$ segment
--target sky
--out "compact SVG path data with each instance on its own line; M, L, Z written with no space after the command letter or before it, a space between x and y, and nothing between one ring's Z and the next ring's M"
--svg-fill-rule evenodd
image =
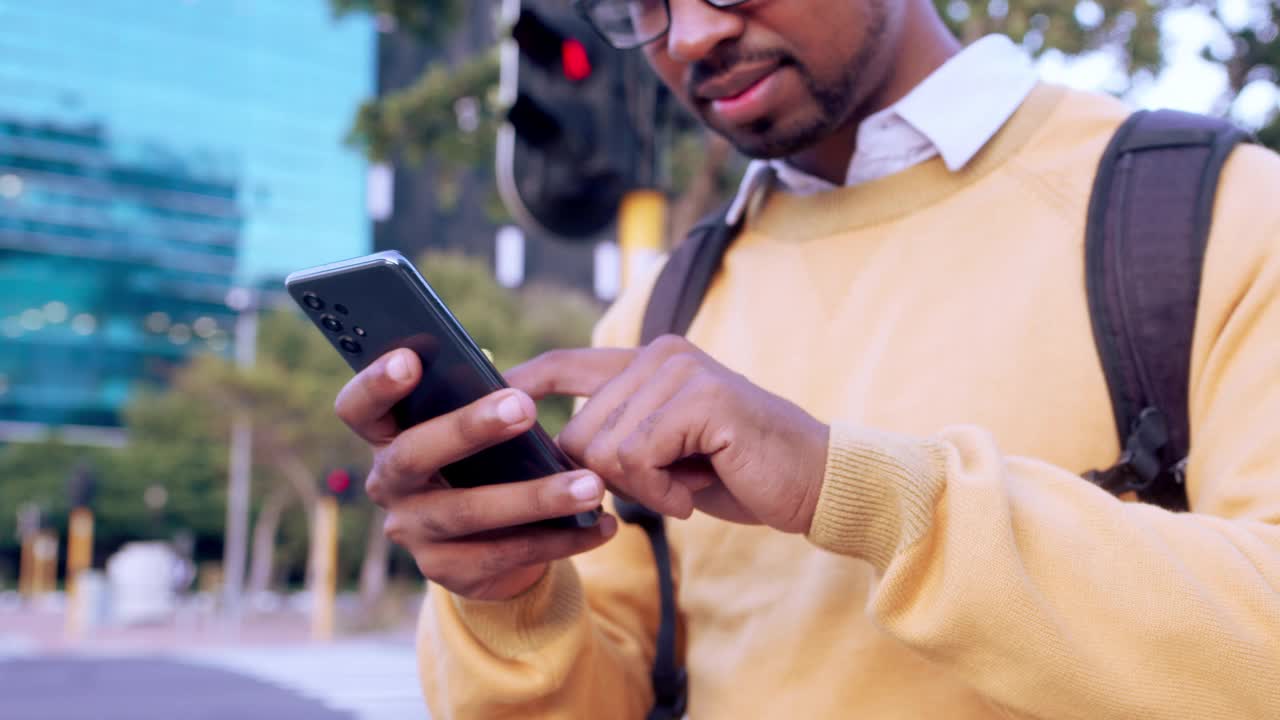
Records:
M1162 20L1164 50L1167 66L1153 82L1137 83L1125 96L1131 103L1144 108L1169 108L1195 112L1217 112L1227 90L1226 72L1223 67L1200 56L1205 47L1218 56L1224 57L1232 50L1228 35L1202 7L1167 11ZM1038 68L1045 79L1087 89L1115 89L1122 76L1118 63L1106 52L1096 52L1069 59L1054 51L1048 51L1038 60ZM1273 83L1261 80L1251 83L1240 93L1230 111L1235 119L1250 129L1258 128L1276 108L1280 95ZM1245 27L1253 18L1249 0L1220 0L1218 10L1223 22L1233 29ZM1091 10L1086 2L1082 7L1085 14Z
M369 17L356 15L336 22L324 0L0 0L0 112L44 121L102 123L117 155L152 157L171 154L185 164L235 179L246 220L237 269L242 281L278 277L296 269L363 254L371 246L371 231L364 205L365 160L342 142L360 102L375 92L376 32Z

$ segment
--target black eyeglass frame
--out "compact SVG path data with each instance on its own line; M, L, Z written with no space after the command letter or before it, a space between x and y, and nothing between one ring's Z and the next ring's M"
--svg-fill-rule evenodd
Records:
M613 48L620 50L633 50L649 44L661 38L671 29L671 17L670 0L664 0L666 22L664 28L648 38L624 45L619 45L602 30L591 17L590 9L609 0L572 0L572 5L575 10L600 37ZM744 4L751 0L701 0L707 4L719 10L729 9Z

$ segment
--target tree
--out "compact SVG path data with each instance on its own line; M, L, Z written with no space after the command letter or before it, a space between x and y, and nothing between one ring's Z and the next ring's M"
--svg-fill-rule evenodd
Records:
M234 414L244 412L251 419L254 437L255 479L260 501L255 528L250 576L257 591L272 580L276 534L291 507L301 511L304 518L303 530L308 536L323 474L332 467L369 467L368 449L336 419L332 411L333 398L351 373L321 335L293 309L267 312L260 318L258 355L252 369L240 369L221 357L207 356L195 360L177 376L173 392L202 403L220 426L228 427ZM297 567L300 558L290 558Z
M533 286L515 292L497 284L490 269L483 261L456 253L426 253L417 263L425 277L477 343L493 352L495 364L500 370L505 370L538 354L552 349L583 346L589 343L591 330L600 315L599 307L592 299L572 290L551 286ZM547 431L553 435L559 432L571 413L572 401L566 398L549 398L539 403L539 420Z
M465 0L329 0L336 18L355 12L371 13L393 18L400 27L427 42L439 42L455 26L465 7Z
M436 161L437 171L443 175L440 195L449 195L443 190L459 187L463 174L472 174L492 188L496 131L501 121L496 94L499 75L498 49L491 48L452 64L443 54L426 68L420 78L410 86L367 101L359 108L347 141L362 150L371 161L382 162L398 159L416 165L429 157ZM466 3L455 0L329 0L336 16L359 12L375 14L384 28L392 28L431 48L441 48L465 16ZM494 192L487 208L495 221L507 218Z
M225 503L225 442L202 409L179 396L149 391L140 393L125 413L133 442L121 450L68 445L55 436L41 443L13 444L0 449L0 505L0 553L12 554L16 548L13 510L32 502L41 508L45 524L65 535L70 501L67 484L76 468L84 466L97 477L97 493L92 505L95 512L95 556L98 563L124 543L135 540L170 539L180 530L194 533L197 546L214 550L220 549ZM158 513L146 507L143 496L151 485L164 487L169 501Z
M1275 2L1252 4L1250 18L1228 22L1219 3L1204 0L934 0L942 15L960 39L969 42L989 33L1005 33L1036 56L1051 50L1070 56L1102 51L1113 57L1122 75L1110 90L1123 94L1134 88L1134 81L1153 78L1164 66L1161 20L1172 10L1200 8L1229 40L1230 52L1205 52L1206 58L1225 66L1229 82L1222 106L1225 110L1249 82L1264 82L1274 88L1275 70L1280 59ZM396 156L437 159L453 173L472 172L492 186L492 141L499 119L496 103L497 61L492 48L455 67L441 61L427 68L421 80L410 88L365 103L357 117L350 138L372 158L382 160ZM693 221L732 191L740 166L724 142L696 128L687 116L678 116L677 131L668 152L670 170L667 190L675 196L669 236L680 238ZM436 47L451 35L460 16L453 2L383 2L332 0L340 12L375 11L392 18L421 41ZM1261 139L1272 147L1280 147L1280 125L1273 107L1260 130Z

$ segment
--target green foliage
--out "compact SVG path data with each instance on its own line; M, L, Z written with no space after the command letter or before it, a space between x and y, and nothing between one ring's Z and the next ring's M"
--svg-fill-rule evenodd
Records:
M95 539L99 562L125 542L140 539L171 539L178 531L194 533L199 560L220 560L225 514L229 430L234 412L246 412L253 420L255 506L268 491L284 485L298 496L281 521L276 562L282 576L299 586L304 576L309 531L304 511L329 469L342 465L363 473L370 465L369 449L333 413L334 398L353 373L323 337L302 314L291 308L266 312L260 317L256 366L244 371L219 356L201 356L178 371L169 390L138 392L125 413L130 443L120 450L74 447L58 441L0 447L0 554L11 556L16 552L15 510L28 501L41 505L48 524L65 532L68 505L67 484L75 468L87 464L99 476ZM507 368L551 348L585 345L600 311L594 301L578 293L553 287L537 287L517 292L498 286L485 262L451 253L428 253L418 265L477 341L494 352L499 368ZM374 509L363 496L343 510L339 569L348 585L356 577ZM540 405L541 419L550 432L557 433L570 414L570 400L554 399ZM165 489L169 500L161 511L150 510L142 500L146 490L157 484Z
M417 261L419 269L477 343L493 352L496 367L504 370L551 349L589 345L591 330L599 317L599 307L593 300L578 292L553 286L533 286L517 292L504 288L497 283L484 261L454 253L431 252ZM552 436L560 431L572 413L572 400L567 398L550 398L539 403L539 420Z
M81 464L99 468L110 453L106 450L73 446L54 438L38 443L8 445L0 449L0 550L11 550L17 547L16 528L16 512L26 503L33 503L40 507L44 524L51 527L65 527L69 509L68 482L74 470Z
M219 544L225 519L225 491L227 472L227 427L210 414L202 401L184 394L151 390L138 394L125 412L131 440L125 448L111 455L105 465L96 506L98 517L96 540L99 547L112 548L133 539L168 539L179 530L190 530L208 543ZM147 488L155 485L164 487L169 499L162 511L152 512L142 501Z
M404 91L365 103L358 115L350 139L374 159L385 159L398 153L412 161L426 157L437 159L448 174L468 170L487 181L492 181L493 135L498 123L497 108L492 100L497 79L497 60L491 50L459 68L432 65L419 82ZM1070 56L1101 49L1111 53L1130 77L1138 73L1155 74L1163 65L1159 20L1167 9L1201 6L1217 18L1217 2L1201 0L933 0L943 18L962 41L969 42L989 33L1005 33L1035 54L1054 49ZM1228 68L1231 94L1238 93L1248 79L1267 69L1273 76L1280 61L1280 41L1276 40L1275 3L1254 3L1254 21L1242 28L1227 28L1236 49L1227 57L1210 57ZM446 36L459 16L446 11L452 3L379 0L330 0L341 12L376 11L394 16L400 25L432 44ZM680 192L689 185L692 169L698 167L700 136L684 132L670 150L673 190ZM458 128L456 104L461 98L470 98L479 110L477 123L470 133ZM1280 148L1268 138L1280 135L1280 129L1269 127L1262 134L1268 145ZM1129 86L1119 84L1111 89L1123 93Z
M394 19L398 27L426 42L437 42L443 39L459 20L466 6L464 0L329 0L336 18L352 13L365 13L385 16Z
M471 167L491 165L498 118L494 93L498 80L499 66L496 52L488 52L457 68L434 64L416 83L407 88L364 103L359 110L349 140L375 161L386 160L397 154L410 162L416 163L429 156L448 167ZM475 127L465 128L467 115L471 116Z
M1141 69L1156 71L1161 63L1158 17L1161 10L1171 5L1168 1L1122 0L1106 0L1090 5L1090 11L1080 12L1079 7L1085 4L1074 0L994 0L933 0L940 14L958 37L967 43L991 33L1005 34L1037 54L1054 48L1070 56L1105 47L1117 51L1129 73Z

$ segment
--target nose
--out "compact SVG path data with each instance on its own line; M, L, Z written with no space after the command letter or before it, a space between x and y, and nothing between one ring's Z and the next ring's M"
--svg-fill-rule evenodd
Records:
M739 12L717 8L704 0L669 0L670 26L667 36L667 50L670 57L678 62L687 63L696 62L704 58L722 41L740 36L745 28L745 19Z

